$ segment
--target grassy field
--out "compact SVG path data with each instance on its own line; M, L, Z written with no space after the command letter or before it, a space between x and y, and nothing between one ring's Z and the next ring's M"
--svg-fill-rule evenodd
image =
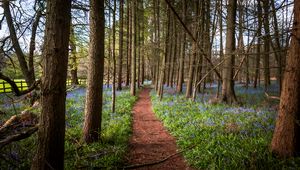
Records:
M11 88L10 84L9 84L3 80L0 80L0 93L9 92L13 91L11 89ZM19 89L20 90L26 90L27 88L27 84L24 79L14 79L15 82ZM5 86L5 90L4 88Z

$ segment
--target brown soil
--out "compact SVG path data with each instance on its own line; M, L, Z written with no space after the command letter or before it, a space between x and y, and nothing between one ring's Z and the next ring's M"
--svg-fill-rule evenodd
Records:
M128 165L146 164L162 160L167 157L177 152L175 138L171 136L163 126L163 124L155 117L149 95L150 89L143 89L140 93L139 98L133 108L133 134L130 140L130 147L127 159ZM176 154L165 161L153 165L149 165L141 167L134 169L155 170L167 170L171 169L174 170L176 169L181 170L190 169L180 154Z

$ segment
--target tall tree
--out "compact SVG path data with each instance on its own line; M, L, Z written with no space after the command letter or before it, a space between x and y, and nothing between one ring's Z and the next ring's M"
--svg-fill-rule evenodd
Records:
M70 40L69 45L70 43L69 47L70 45L70 50L71 54L70 55L70 59L71 59L69 63L70 63L69 65L71 72L70 70L71 78L71 84L73 85L77 85L79 84L77 72L78 68L77 67L78 63L77 65L77 55L76 44L76 40L74 28L71 24Z
M108 15L108 52L107 63L108 61L107 70L107 75L106 84L107 88L109 88L110 80L110 71L112 54L111 39L111 31L110 27L111 23L111 10L109 10Z
M280 37L279 33L278 22L276 12L277 11L275 7L275 1L273 0L271 0L271 4L273 13L272 16L273 16L274 28L274 33L275 45L273 45L273 48L279 50L279 52L275 52L275 58L277 62L278 68L278 75L277 77L280 88L281 91L282 79L282 60L283 56L282 47L280 43ZM270 42L273 44L272 41Z
M180 48L181 48L180 51L179 67L179 73L178 79L177 86L176 88L177 92L182 92L182 88L184 80L184 68L185 52L185 48L186 34L183 30L181 33L182 38L182 42ZM183 3L182 8L183 21L185 24L186 20L186 14L187 2L188 1L184 0L181 2Z
M126 64L126 79L125 83L127 87L128 86L130 81L131 67L130 68L131 62L131 48L132 38L131 34L132 30L131 21L131 14L130 5L131 7L130 2L132 1L128 1L126 2L127 6L127 36L126 34L127 38L127 53L126 57L127 55Z
M114 4L113 13L113 43L112 53L113 67L112 84L112 112L115 112L115 108L116 92L116 51L115 53L116 49L115 50L116 46L116 0L113 0Z
M223 22L222 11L223 7L222 0L219 0L219 5L218 3L219 7L218 9L219 19L219 24L220 38L219 36L220 40L220 61L222 61L224 57L223 48ZM221 80L219 78L218 83L217 92L217 96L219 99L220 88L221 84ZM220 68L220 72L222 72L222 65Z
M140 23L141 21L141 51L142 49L141 55L142 59L141 60L141 84L144 84L145 76L145 49L144 45L145 41L145 17L144 13L145 13L144 5L144 1L142 0L141 1L141 5L140 9L141 11L141 15L142 17Z
M93 142L98 140L101 130L102 105L103 76L104 68L104 32L105 26L104 21L105 23L104 14L104 1L90 0L90 42L88 67L87 90L85 106L85 118L83 130L83 140L88 143Z
M137 53L136 51L137 55L136 57L137 62L136 64L137 70L136 68L137 72L136 74L137 84L137 88L140 88L140 79L141 75L140 77L141 69L141 40L140 42L141 35L140 37L141 31L141 21L142 15L141 17L140 9L141 1L139 1L141 0L137 1L136 10L136 29L137 45Z
M277 118L275 131L274 131L271 148L273 152L277 153L279 156L284 157L292 156L300 153L300 127L299 123L300 117L300 71L299 67L300 63L300 43L299 39L300 35L300 2L295 0L294 9L294 19L290 47L288 52L287 61L287 65L285 70L284 77L280 102L279 114Z
M160 53L161 55L160 46L160 0L154 0L154 16L155 20L154 24L155 28L155 58L156 62L155 71L155 90L158 91L159 84L160 64Z
M119 50L118 67L118 77L117 90L122 90L122 73L123 57L123 16L124 0L120 0L119 8L119 12L120 18L119 17L120 22L119 33Z
M176 19L174 15L172 15L172 20L173 34L172 39L173 39L172 43L173 41L173 46L172 46L173 48L171 50L172 53L171 54L170 66L169 83L172 88L173 88L173 80L175 76L174 77L175 67L175 63L177 52L177 38L176 23Z
M198 27L197 29L198 24L194 24L193 27L194 35L197 37L195 42L194 40L192 43L192 54L190 58L189 65L188 79L186 93L186 97L188 98L192 97L192 86L195 79L194 74L195 76L195 66L197 58L197 52L198 34ZM200 4L201 3L201 5L205 5L204 4L203 0L202 2L196 2L195 1L196 15L199 16L200 16L200 6L199 8ZM200 19L199 18L195 21L198 23L199 23Z
M229 0L227 10L227 23L226 40L225 55L223 73L222 96L221 100L224 102L228 103L232 103L237 102L237 101L234 89L233 70L235 55L233 54L235 50L235 23L236 17L237 1L235 0Z
M45 38L43 54L43 74L41 88L41 107L42 105L41 115L39 123L37 152L33 161L31 169L35 170L52 169L64 169L64 148L65 126L65 111L66 89L66 83L68 63L68 50L70 31L71 0L48 0L47 3L46 26L45 31Z
M270 67L269 69L270 61L270 45L271 41L269 21L269 11L270 5L269 0L261 0L261 1L263 4L264 13L263 17L264 33L265 31L264 40L264 56L263 60L264 72L264 80L265 90L270 84Z
M157 93L161 100L163 96L164 84L166 78L166 68L167 56L168 56L170 52L168 47L170 36L170 12L171 12L168 6L167 11L167 25L166 30L165 47L165 54L163 55L161 67L160 71L159 84L158 90Z
M257 52L255 62L256 60L255 64L255 68L254 85L253 83L254 88L256 88L258 83L261 80L257 79L259 78L260 70L260 59L261 53L260 55L261 48L261 44L260 46L261 41L261 37L262 33L261 34L262 26L262 9L261 5L260 0L257 0L257 12L258 22L258 26L257 33L258 37L256 51Z
M132 28L132 45L131 66L131 76L130 93L131 95L135 96L136 92L136 46L137 42L136 33L136 25L137 27L136 18L136 12L137 0L133 0L131 10L132 10L132 14L131 18L132 20L131 24Z
M39 8L37 12L36 17L33 23L32 28L30 42L29 52L28 59L24 52L21 48L16 31L16 29L13 20L12 14L10 9L10 5L11 1L9 0L3 0L2 5L2 7L4 11L4 16L5 16L10 35L10 39L11 39L14 50L15 50L22 73L24 75L26 82L28 85L32 85L35 81L35 76L33 60L34 55L35 45L36 34L40 19L42 15L42 8Z

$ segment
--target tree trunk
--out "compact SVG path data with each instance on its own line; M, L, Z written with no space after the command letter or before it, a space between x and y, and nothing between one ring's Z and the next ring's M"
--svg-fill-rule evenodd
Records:
M239 0L238 7L238 38L238 45L237 50L238 52L237 59L238 57L237 61L241 60L242 61L244 57L245 53L244 49L244 45L243 30L244 25L243 10L244 6L243 5L243 0ZM244 77L242 73L244 72L242 70L241 73L240 75L239 73L239 80L242 84L243 80L242 78ZM243 64L245 63L242 63L240 70L241 68L241 71L243 68Z
M136 65L137 69L136 67L136 80L137 88L140 88L140 56L141 52L140 48L141 50L140 35L140 22L141 18L140 13L139 7L140 9L140 1L137 1L136 8L136 36L137 42L136 46L137 50L136 61L137 62Z
M126 34L127 38L127 52L126 69L126 83L125 81L126 86L129 86L130 78L130 73L131 73L130 69L131 53L131 25L130 8L130 1L125 2L127 3L127 36Z
M192 49L192 54L190 60L188 76L188 79L186 93L186 98L190 98L192 94L192 86L194 78L194 72L195 68L194 68L196 57L196 42L193 42ZM194 29L196 29L195 27Z
M269 0L259 0L263 2L264 15L263 19L265 35L264 36L264 56L263 60L264 70L264 80L265 90L270 84L270 70L269 66L270 62L269 60L270 56L269 57L270 49L270 45L271 39L270 35L269 20L268 15L269 17Z
M33 55L30 55L29 62L27 66L26 57L22 50L19 42L18 39L14 25L13 20L10 9L10 2L9 0L5 0L2 2L2 6L4 11L4 15L6 19L8 28L9 29L10 37L14 49L17 56L22 73L24 76L27 84L30 86L35 82L35 77L33 63ZM33 53L34 48L32 48L35 41L36 28L38 25L38 23L40 18L40 14L37 14L36 22L34 22L32 33L32 36L30 44L32 53Z
M226 42L225 53L225 57L223 73L222 95L222 96L221 100L226 103L230 103L229 104L237 102L236 95L235 96L234 85L233 74L234 70L233 69L235 57L234 53L235 49L235 21L236 15L237 1L235 0L229 0L228 6L227 25Z
M299 67L300 63L300 43L299 39L300 35L300 29L296 29L300 27L300 2L295 0L294 9L294 19L290 46L287 59L287 65L285 70L283 83L281 96L280 101L280 105L279 114L277 118L275 131L274 131L271 148L272 151L282 157L296 156L299 155L300 149L300 127L299 123L300 115L300 71Z
M177 59L175 59L177 55L177 37L176 22L175 23L176 19L174 15L173 16L172 18L173 22L173 34L172 38L173 44L173 48L171 52L172 52L170 68L170 76L169 81L170 81L169 83L172 89L173 87L173 80L175 72L175 60Z
M102 98L103 88L103 83L104 61L104 38L105 26L104 21L105 23L104 12L104 1L90 0L90 44L88 66L87 91L86 95L85 110L85 118L83 130L83 140L88 143L90 143L98 140L101 133L102 104L103 100Z
M219 0L219 12L218 10L219 16L219 21L220 37L220 62L224 59L223 46L223 26L222 11L223 7L222 0ZM219 98L220 89L221 85L221 80L218 80L217 94L217 98ZM223 66L222 64L219 68L220 72L222 72L222 66Z
M130 90L130 94L133 96L135 96L136 92L136 46L137 42L136 35L136 25L137 27L136 18L136 9L137 1L135 0L133 0L131 9L132 11L132 17L131 15L132 22L131 27L132 25L132 45L131 66L131 77Z
M165 54L163 56L161 68L160 72L159 83L158 95L160 99L161 100L163 96L164 82L165 82L164 80L166 77L166 63L167 59L166 61L168 54L169 56L170 51L168 50L170 50L168 46L169 42L170 34L170 10L171 9L167 8L167 25L166 30L165 47Z
M123 11L124 3L123 1L125 0L120 0L119 9L120 7L119 11L120 19L119 17L120 22L119 33L119 50L118 67L118 77L117 90L122 90L122 67L123 61L122 63L123 59Z
M260 2L260 0L257 0L257 10L258 24L258 28L257 32L258 38L257 44L256 51L257 52L255 61L256 61L255 65L255 69L254 84L254 88L256 88L258 83L259 83L260 66L260 60L261 44L260 46L261 40L261 36L262 32L261 34L262 26L262 8Z
M107 77L106 84L107 88L109 88L110 82L110 71L112 54L111 43L111 31L110 27L111 23L111 10L109 10L108 15L108 29L107 27L108 31L108 52L107 63L108 61L107 70Z
M182 40L180 53L179 66L179 74L178 72L179 76L177 86L177 92L180 93L182 92L182 90L184 79L184 68L185 52L185 48L186 34L183 30L182 32ZM187 1L185 0L183 0L183 6L182 4L183 12L183 22L186 23L186 15Z
M71 25L70 42L69 41L70 45L69 44L71 53L70 58L71 59L70 62L69 66L71 71L70 70L71 78L71 84L73 85L77 85L79 84L78 80L77 71L77 58L76 54L77 56L76 47L76 42L74 30L73 26Z
M280 42L280 38L278 24L276 13L275 3L274 0L271 0L271 3L273 14L274 27L275 45L276 45L274 49L277 50L281 51L279 52L276 52L275 54L278 67L278 78L279 88L281 92L282 82L282 58L283 54L282 49Z
M142 15L141 24L142 24L141 29L142 30L141 33L142 34L141 37L142 55L141 53L142 60L141 58L142 62L141 60L142 63L141 64L141 84L144 84L145 76L145 57L144 42L145 41L144 38L145 40L144 34L145 28L144 19L145 21L144 17L145 19L144 14L144 9L143 0L141 0L141 17Z
M155 89L157 92L159 87L159 83L160 63L160 16L160 9L159 11L160 5L160 0L154 0L155 18L155 33L156 39L155 37L156 44L156 48L155 52L156 58L156 69L155 74L156 72L155 78L156 76L155 85Z
M114 0L113 17L113 44L112 53L113 67L112 84L112 103L111 107L113 114L115 111L115 106L116 102L115 104L116 96L116 53L115 55L116 48L115 50L116 44L116 20L115 22L116 18L116 0Z
M43 53L43 75L41 87L41 107L42 105L41 115L39 123L37 151L33 161L31 169L35 170L54 169L64 169L64 148L65 126L65 111L66 89L66 84L68 61L68 50L70 30L71 0L49 0L47 3L47 7L44 48Z

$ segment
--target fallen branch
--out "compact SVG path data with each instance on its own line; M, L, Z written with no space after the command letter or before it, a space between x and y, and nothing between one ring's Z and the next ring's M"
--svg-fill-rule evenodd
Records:
M198 81L193 90L192 99L194 102L196 98L196 92L198 88L200 85L211 72L222 64L225 60L225 57L224 59L208 71L201 79L201 80Z
M38 130L38 125L37 125L33 127L32 127L25 131L23 131L20 133L13 135L9 136L3 140L0 141L0 148L2 148L6 145L12 142L21 140L29 137Z
M280 97L276 96L270 96L266 91L265 93L266 97L270 99L273 99L280 100Z
M21 140L31 136L34 133L38 130L38 117L34 114L28 111L24 111L22 114L16 115L13 116L4 123L0 128L0 149L9 144L12 142Z
M151 166L162 163L173 157L174 157L182 153L195 147L196 146L198 145L193 145L189 147L188 147L183 150L170 155L160 160L155 161L147 163L141 164L136 164L123 167L123 169L132 169L139 168L147 166Z

